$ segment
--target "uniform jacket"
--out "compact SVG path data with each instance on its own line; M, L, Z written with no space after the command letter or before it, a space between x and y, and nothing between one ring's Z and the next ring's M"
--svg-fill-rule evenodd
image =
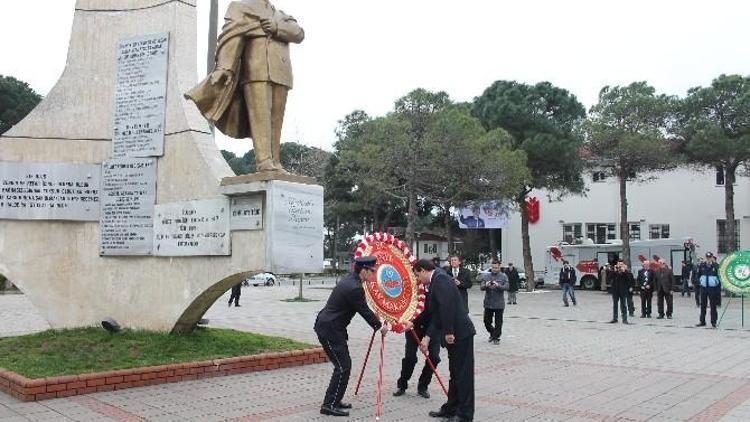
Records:
M432 341L440 341L443 346L445 346L445 335L449 334L453 334L457 340L465 339L476 334L475 328L468 314L463 307L463 302L460 293L452 279L449 275L435 271L432 275L432 279L430 287L432 292L429 305L431 314L431 320L427 330L427 334Z
M484 308L489 309L505 309L505 304L504 291L509 289L509 281L507 275L501 272L495 274L491 272L483 274L480 283L480 290L485 291ZM498 283L494 286L492 282Z
M704 262L700 267L699 272L699 282L701 287L717 287L721 285L719 275L719 264L713 263Z
M319 336L336 342L342 342L348 339L347 327L356 313L360 314L374 330L381 328L381 322L368 306L366 302L364 290L362 282L357 274L350 273L338 283L331 293L325 306L318 314L315 322L314 329Z
M243 0L231 2L227 10L224 27L217 43L216 68L230 71L234 75L230 86L211 85L210 74L198 85L184 96L194 102L206 119L214 123L221 132L231 137L241 139L250 137L250 128L246 103L241 83L260 81L271 82L291 88L293 84L292 71L289 50L289 42L300 43L304 38L304 32L295 19L276 9L265 0ZM263 31L260 18L268 18L276 22L278 29L276 33L269 35Z
M667 267L659 267L655 272L655 291L662 291L671 294L674 283L674 276L671 268Z

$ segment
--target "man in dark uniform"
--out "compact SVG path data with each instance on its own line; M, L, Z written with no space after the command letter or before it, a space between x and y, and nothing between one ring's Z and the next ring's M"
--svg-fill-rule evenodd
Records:
M362 282L370 280L375 277L376 257L360 257L355 260L354 272L349 274L339 282L333 290L324 308L319 312L314 325L315 332L329 359L334 366L334 370L320 410L321 414L336 416L348 416L351 405L341 401L345 393L348 383L351 370L351 360L347 344L348 336L346 328L350 323L355 313L359 313L375 331L380 329L384 335L387 331L387 327L382 325L378 318L367 305Z
M707 305L710 305L710 318L712 327L716 328L718 316L717 309L721 299L721 284L719 276L719 265L716 261L712 252L706 252L706 261L701 264L699 270L700 296L701 294L700 309L700 319L697 326L706 326L706 315Z
M466 268L461 266L461 257L457 255L451 255L449 261L449 265L444 268L445 272L452 277L453 281L458 288L464 303L467 313L469 312L468 301L468 289L472 287L471 272Z
M412 375L418 361L417 354L418 344L411 332L407 331L405 334L405 355L402 361L401 375L397 382L397 388L393 395L396 396L402 396L408 387L408 382ZM425 307L423 311L413 322L413 328L419 339L425 335L430 322L431 315L429 305L430 305L431 291L429 286L425 286ZM427 388L432 378L433 372L426 360L417 384L417 394L425 398L429 398L430 394ZM429 349L429 357L436 368L440 361L440 343L436 341L430 344Z
M430 306L431 318L427 331L420 344L420 348L424 351L428 350L431 342L440 342L448 351L450 379L449 384L448 400L440 409L429 413L430 417L442 417L461 422L473 420L475 403L474 378L474 341L475 329L463 304L462 297L450 276L437 271L433 263L428 260L420 260L414 265L414 270L420 282L431 288Z

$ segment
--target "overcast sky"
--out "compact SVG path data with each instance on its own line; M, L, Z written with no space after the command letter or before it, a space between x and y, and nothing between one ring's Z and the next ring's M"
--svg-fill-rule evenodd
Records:
M334 131L338 120L357 108L376 116L388 112L397 98L418 87L448 92L455 101L470 101L496 80L503 79L529 83L548 81L573 93L588 108L596 101L599 90L606 85L620 85L645 79L661 93L683 95L689 87L708 84L721 73L750 75L750 2L746 0L683 1L671 0L588 1L530 0L521 1L477 0L448 1L440 0L271 0L279 8L296 17L307 33L304 43L291 49L296 85L290 96L282 142L293 141L330 150L335 140ZM64 68L75 0L0 1L0 73L27 81L38 93L47 94ZM205 73L205 55L209 0L199 0L199 72ZM248 150L252 143L218 137L220 147L240 154ZM229 0L221 0L221 17Z

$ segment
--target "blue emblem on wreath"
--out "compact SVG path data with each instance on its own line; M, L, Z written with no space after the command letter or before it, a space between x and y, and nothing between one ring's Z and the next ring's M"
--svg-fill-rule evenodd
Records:
M392 265L384 264L379 267L377 273L377 279L384 293L391 298L397 298L403 293L403 281L400 275Z

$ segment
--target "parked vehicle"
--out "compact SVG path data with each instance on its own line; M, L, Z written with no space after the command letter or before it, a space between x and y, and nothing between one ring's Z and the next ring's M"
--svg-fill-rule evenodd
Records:
M622 257L622 245L620 240L605 244L584 243L574 245L564 244L547 247L545 269L545 284L552 285L557 285L559 280L559 273L563 265L563 261L567 261L576 269L577 275L576 285L585 289L596 289L600 288L599 270L604 264L617 262ZM634 240L630 242L631 270L635 273L640 267L639 262L646 260L652 261L654 255L665 259L672 269L675 276L675 288L681 283L681 260L692 261L695 253L695 246L690 238L668 238L666 239Z
M256 287L260 285L267 286L274 286L277 282L277 278L275 274L270 272L266 272L262 273L259 273L252 276L244 281L243 285L252 285Z

